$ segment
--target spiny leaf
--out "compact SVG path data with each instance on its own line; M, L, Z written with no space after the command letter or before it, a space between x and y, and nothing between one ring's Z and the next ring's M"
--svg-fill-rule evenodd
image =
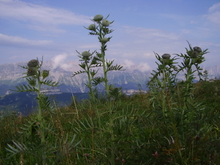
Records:
M18 90L13 90L11 91L22 92L27 92L36 91L38 90L34 87L28 84L27 85L23 84L23 85L16 86L16 89Z
M112 63L113 65L114 60L106 62L107 66L107 68L111 67Z
M120 70L124 67L116 64L115 66L110 66L107 70L107 71L114 70Z
M78 65L80 66L80 67L84 69L85 69L86 65L85 63L82 63Z
M95 63L97 64L93 64L91 65L92 69L94 67L102 67L102 63Z
M93 85L95 86L107 80L104 79L106 78L100 77L97 77L93 78Z
M47 110L50 108L50 102L49 97L42 94L38 97L37 98L39 101L40 105L42 109Z
M97 35L97 33L91 32L88 33L91 35Z
M96 74L97 74L98 70L91 70L90 73L93 78Z
M20 65L18 66L24 69L28 69L30 67L26 66L22 66Z
M52 86L53 87L58 86L59 83L51 80L43 80L45 81L41 81L41 83L48 86Z
M86 73L86 71L85 71L79 70L81 71L74 72L72 76L73 77L79 74Z

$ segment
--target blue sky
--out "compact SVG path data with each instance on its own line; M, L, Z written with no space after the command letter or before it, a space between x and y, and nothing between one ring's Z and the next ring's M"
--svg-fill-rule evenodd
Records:
M106 55L106 59L114 59L115 63L123 65L127 68L132 67L145 71L150 70L155 68L155 52L161 55L165 53L175 54L185 52L185 47L188 47L187 42L188 40L192 46L199 46L203 49L208 48L210 53L206 55L206 61L203 67L210 66L220 65L220 0L119 0L47 0L0 0L0 64L28 61L31 59L42 58L43 55L45 61L52 60L55 66L60 66L67 69L70 61L78 61L76 50L80 52L87 50L99 50L100 46L97 37L88 35L88 31L83 26L88 26L92 23L91 19L97 14L101 14L106 17L110 13L109 20L114 22L110 27L115 30L110 36L114 36L108 44L108 49Z

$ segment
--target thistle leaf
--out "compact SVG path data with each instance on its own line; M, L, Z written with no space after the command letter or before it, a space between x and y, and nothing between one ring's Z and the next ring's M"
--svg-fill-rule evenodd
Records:
M93 79L93 83L91 83L95 86L101 83L106 81L105 78L101 77L96 77L94 78Z
M17 86L16 85L16 90L12 90L12 91L19 92L27 92L36 91L38 90L34 87L28 84L27 85L25 84Z
M79 70L79 71L73 73L72 77L73 77L79 74L86 73L86 71Z
M40 82L45 85L54 87L58 86L59 83L57 82L55 82L51 80L45 80Z
M116 64L117 65L108 67L107 71L116 70L120 70L124 67Z

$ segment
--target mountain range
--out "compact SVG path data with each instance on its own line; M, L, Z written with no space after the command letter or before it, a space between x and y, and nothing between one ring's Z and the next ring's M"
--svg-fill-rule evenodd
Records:
M59 82L59 87L53 90L62 92L83 93L89 92L85 84L87 80L86 74L82 74L72 77L72 74L80 69L77 62L73 61L67 65L72 67L65 68L58 66L59 67L54 67L51 61L43 63L42 68L50 70L50 76L47 78L54 81ZM117 87L121 87L125 92L131 90L139 90L141 85L145 90L146 84L150 75L150 72L143 72L137 69L130 69L123 71L113 71L108 73L109 83ZM27 63L23 62L19 63L15 63L7 64L0 65L0 95L10 94L10 89L15 89L15 85L16 86L20 84L25 83L22 72L23 73L27 71L19 66L26 66ZM97 76L101 76L101 72L100 74Z
M71 61L64 65L55 65L52 61L48 61L43 64L42 69L50 70L50 76L47 78L54 81L59 82L59 87L52 90L53 92L58 93L66 92L75 93L86 93L89 91L85 85L86 81L87 83L87 78L86 74L82 74L72 77L72 74L80 69L76 61ZM146 84L149 79L150 75L150 71L142 71L134 67L133 67L123 70L125 71L113 71L108 73L109 83L117 87L121 87L125 93L131 93L137 91L142 87L143 90L146 90ZM0 65L0 96L5 95L11 93L10 89L15 89L15 86L26 82L24 78L21 78L25 75L23 73L27 71L19 66L26 66L28 62L20 62L18 63L13 63ZM220 78L220 65L216 66L204 68L208 71L209 79ZM102 89L102 86L99 86L99 89ZM98 76L102 76L100 72Z

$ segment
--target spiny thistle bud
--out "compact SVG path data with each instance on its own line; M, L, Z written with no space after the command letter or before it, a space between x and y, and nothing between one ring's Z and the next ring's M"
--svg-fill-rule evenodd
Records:
M87 51L84 51L84 53L83 51L81 55L85 57L87 57L91 56L91 53Z
M94 21L99 22L103 19L103 16L99 14L97 15L93 18Z
M35 67L32 67L28 68L27 72L27 76L32 76L37 75L37 69Z
M37 67L39 65L39 61L35 59L33 59L29 61L27 65L29 66L27 67Z
M109 38L102 38L101 37L100 42L105 43L109 41Z
M109 26L110 24L111 23L107 20L102 20L102 25L105 26Z
M196 46L192 49L196 52L201 53L202 51L202 49L200 47Z
M171 55L166 53L162 55L162 58L165 59L170 59Z
M96 28L95 24L91 24L88 28L90 30L95 31L96 29Z
M192 51L194 52L191 52L190 56L193 58L196 58L197 57L199 53L196 51Z
M49 70L43 70L42 73L43 80L44 79L49 76Z

